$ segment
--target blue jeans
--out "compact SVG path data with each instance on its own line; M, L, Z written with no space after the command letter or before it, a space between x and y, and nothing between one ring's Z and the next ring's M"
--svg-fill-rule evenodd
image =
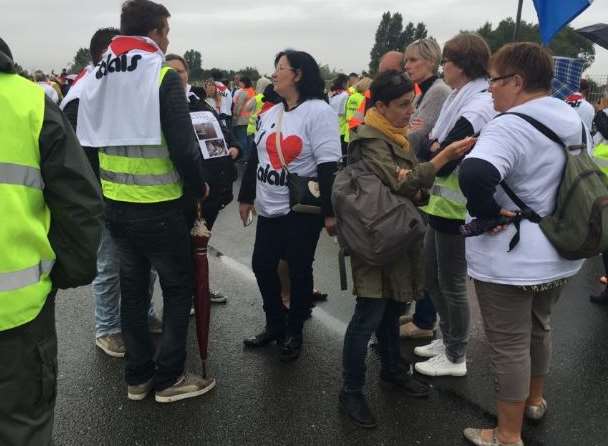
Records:
M430 296L440 317L440 326L446 350L446 356L451 362L458 363L464 362L466 358L466 351L469 339L471 318L469 302L466 289L467 267L465 253L465 241L463 236L444 233L429 228L426 234L424 251L425 257L425 288Z
M437 313L432 300L431 299L428 292L425 290L423 299L416 301L415 308L415 312L413 315L413 321L416 326L422 329L428 330L432 330L437 319Z
M250 156L250 152L249 139L247 135L247 125L242 125L238 126L233 126L233 135L241 148L241 155L240 159L247 162Z
M116 334L121 332L120 310L120 288L118 255L108 229L104 226L102 232L101 239L97 255L97 273L95 278L92 283L95 300L95 322L96 338ZM149 293L151 297L153 294L154 286L156 274L153 270L150 275ZM149 318L156 318L157 316L151 303L148 313Z
M349 324L345 335L343 351L343 368L344 390L348 392L360 392L365 384L366 364L365 365L369 341L374 331L378 340L378 349L381 360L382 370L387 373L394 373L398 371L400 359L399 318L401 311L402 304L391 299L383 298L372 298L358 297L354 314Z
M127 352L125 377L128 385L142 384L154 377L154 389L159 391L172 386L184 372L189 316L194 288L193 264L189 230L182 209L174 203L147 206L119 205L110 205L106 207L108 225L120 259L121 314L122 330ZM149 277L152 266L157 271L163 294L163 330L157 352L148 329L147 311L150 304Z

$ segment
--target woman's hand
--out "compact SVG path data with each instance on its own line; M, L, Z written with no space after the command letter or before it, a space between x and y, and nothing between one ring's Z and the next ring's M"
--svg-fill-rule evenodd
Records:
M461 140L453 142L443 149L442 152L446 156L448 161L457 160L463 156L472 148L476 141L476 138L468 137Z
M425 121L420 118L415 118L410 122L409 126L409 130L412 131L418 131L422 129L423 129L425 123L423 122Z
M495 235L501 232L506 229L509 225L508 224L506 225L501 225L497 226L488 232L493 235ZM505 217L512 218L518 215L514 212L503 209L500 210L500 215Z
M396 170L397 180L400 181L404 181L407 176L411 171L410 169L401 168L397 167Z
M229 149L228 147L228 153L232 160L235 160L239 155L240 151L238 148L234 147L230 147Z
M239 203L239 214L244 226L248 226L251 222L255 213L255 208L253 204L240 202L242 203Z
M335 217L327 216L324 223L326 231L327 231L328 235L333 236L336 234L336 219Z

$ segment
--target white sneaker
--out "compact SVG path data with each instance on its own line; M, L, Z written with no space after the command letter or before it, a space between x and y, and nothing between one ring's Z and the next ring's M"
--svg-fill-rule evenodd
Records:
M450 361L444 353L432 358L425 362L419 362L415 364L415 369L417 372L427 376L454 376L461 377L466 375L467 371L466 364L466 360L460 363L454 363Z
M428 358L432 358L441 354L445 354L445 347L442 339L438 339L433 341L429 344L423 346L419 346L414 349L414 353L418 356Z

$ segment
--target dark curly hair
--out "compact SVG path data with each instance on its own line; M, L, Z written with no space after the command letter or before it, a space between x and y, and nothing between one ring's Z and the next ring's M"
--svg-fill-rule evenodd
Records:
M303 102L310 99L324 99L324 91L325 85L320 72L319 66L313 57L309 54L305 52L288 49L280 52L276 55L274 63L276 67L281 57L285 56L289 62L290 66L295 70L299 71L301 75L299 81L296 82L296 88L299 94L299 101Z

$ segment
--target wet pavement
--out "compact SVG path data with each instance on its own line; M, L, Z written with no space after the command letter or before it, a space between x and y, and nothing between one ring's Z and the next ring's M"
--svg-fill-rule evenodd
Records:
M343 334L354 307L354 299L349 291L340 291L337 264L337 244L324 233L320 239L315 265L315 286L328 294L330 299L314 308L312 319L306 324L304 350L298 361L291 364L280 364L276 345L254 351L243 350L242 339L264 327L261 300L250 266L255 226L243 228L239 220L236 205L232 204L220 215L211 240L210 271L212 288L220 290L230 299L227 305L213 305L210 347L210 370L218 383L216 389L201 397L171 404L157 404L151 397L141 402L127 401L122 360L108 357L94 345L94 311L91 289L87 287L61 292L57 299L57 325L59 340L59 372L54 441L57 446L70 445L402 445L456 446L468 444L462 439L462 429L471 426L491 426L494 422L493 379L489 364L488 351L473 290L469 287L474 321L468 357L468 377L428 379L435 387L429 400L415 400L378 385L379 361L373 352L368 357L368 392L370 404L379 421L379 428L369 431L356 427L338 410L337 397L341 382L341 355ZM526 446L608 446L608 308L591 304L588 299L590 293L597 290L594 279L601 270L601 262L594 258L567 287L554 313L554 353L552 370L547 380L548 415L540 425L525 425L524 438ZM194 329L190 329L187 370L200 372ZM419 342L402 342L403 360L414 360L411 351ZM162 310L160 291L157 286L154 299L157 309Z

